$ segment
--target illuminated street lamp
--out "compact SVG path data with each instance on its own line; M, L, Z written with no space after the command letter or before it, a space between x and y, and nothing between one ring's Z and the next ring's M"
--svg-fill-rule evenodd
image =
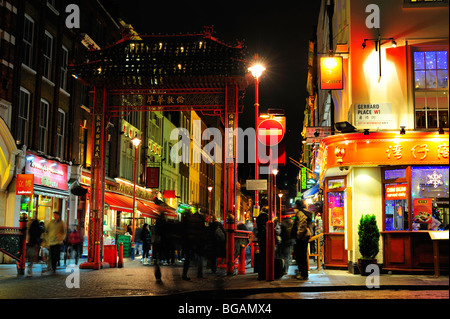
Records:
M282 199L283 195L284 194L280 193L278 195L280 199L280 221L281 223L281 219L282 205Z
M208 213L209 217L209 221L211 221L211 194L213 187L211 186L208 187L209 195L209 209Z
M140 145L142 140L136 135L131 140L135 148L134 169L134 177L133 198L133 203L132 224L132 243L134 243L135 235L135 223L136 203L136 185L137 165L137 157L138 149ZM132 249L133 251L134 253L134 249ZM134 255L134 254L135 253L131 254Z
M259 169L258 140L258 133L257 126L259 114L259 79L262 74L266 69L260 64L256 64L248 69L252 74L255 79L255 105L254 103L255 109L255 137L256 135L255 142L255 180L259 179ZM259 214L259 192L257 189L255 192L255 204L254 208Z
M274 206L274 214L275 218L277 214L276 203L276 191L277 193L276 186L276 177L279 171L278 169L273 169L272 172L274 176L274 181L273 196L271 193L271 197L274 198L274 203L273 208ZM280 217L280 221L281 223L281 219ZM280 211L281 213L281 210Z

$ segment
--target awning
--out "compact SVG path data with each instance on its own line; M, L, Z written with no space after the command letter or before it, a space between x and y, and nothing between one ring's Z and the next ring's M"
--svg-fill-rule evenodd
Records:
M319 184L316 184L316 185L304 192L303 193L303 198L305 198L315 195L319 190Z
M105 203L110 206L111 209L133 213L133 198L122 194L111 192L105 191ZM138 212L146 216L151 218L155 218L155 219L159 217L159 212L155 208L151 207L156 205L150 202L140 199L136 199L137 207Z

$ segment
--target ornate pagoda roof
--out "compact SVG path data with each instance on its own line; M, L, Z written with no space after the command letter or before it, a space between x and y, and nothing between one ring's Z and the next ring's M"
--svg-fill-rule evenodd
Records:
M75 77L80 78L91 86L103 84L115 88L149 88L168 89L191 88L221 88L228 84L237 84L240 89L245 89L250 82L247 71L249 63L245 60L247 52L242 42L235 46L225 44L212 36L212 30L208 28L203 33L195 34L163 35L150 35L128 36L109 47L98 50L92 50L87 53L83 63L68 66Z

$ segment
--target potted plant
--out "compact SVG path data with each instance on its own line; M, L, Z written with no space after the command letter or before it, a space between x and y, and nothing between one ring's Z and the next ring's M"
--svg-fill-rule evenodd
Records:
M358 269L362 275L368 275L371 273L366 271L368 264L377 264L377 260L376 257L379 251L379 243L380 233L376 221L375 215L363 215L360 220L358 228L359 242L359 249L361 257L358 261Z

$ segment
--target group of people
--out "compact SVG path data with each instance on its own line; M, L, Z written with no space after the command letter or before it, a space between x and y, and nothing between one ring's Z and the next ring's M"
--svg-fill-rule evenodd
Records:
M221 257L225 257L226 249L226 238L225 231L222 224L213 218L210 223L206 226L204 216L198 213L193 214L188 210L184 215L181 222L168 220L163 212L161 213L154 226L150 229L148 224L144 224L141 230L137 234L142 243L143 256L142 257L143 264L149 264L150 258L149 254L150 248L152 251L152 258L155 269L155 277L158 282L162 282L162 278L160 265L163 261L169 264L175 264L175 259L183 260L183 265L182 280L189 280L188 271L192 260L195 260L197 267L197 278L203 278L203 262L206 257L207 263L213 273L217 271L217 258Z
M312 236L312 213L307 210L307 206L305 200L297 200L295 204L295 218L286 218L281 221L275 220L274 224L275 238L277 239L275 247L275 257L276 261L280 261L281 265L279 271L282 272L281 276L287 274L291 260L291 255L293 255L298 265L298 272L295 278L301 280L308 280L308 267L307 252L309 240ZM256 226L254 230L260 252L255 264L259 279L265 279L266 261L266 224L269 218L267 208L263 208L256 220Z
M28 266L27 275L32 277L33 264L37 261L39 257L42 257L42 261L47 263L48 267L54 272L56 272L56 267L60 264L61 252L64 252L64 261L66 264L67 257L74 253L75 261L77 263L81 253L82 238L79 232L75 229L69 232L68 232L65 224L61 219L61 213L58 211L53 211L53 219L45 225L37 219L32 220L28 232L27 252Z

